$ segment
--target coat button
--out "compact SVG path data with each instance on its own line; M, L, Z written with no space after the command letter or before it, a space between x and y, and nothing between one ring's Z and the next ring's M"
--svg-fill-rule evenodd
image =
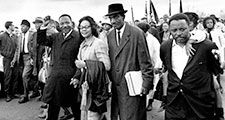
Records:
M180 89L180 92L183 93L183 91L184 90Z

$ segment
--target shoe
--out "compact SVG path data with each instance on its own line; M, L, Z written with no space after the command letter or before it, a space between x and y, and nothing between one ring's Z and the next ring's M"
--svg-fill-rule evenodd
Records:
M20 98L21 99L17 102L21 104L27 102L28 100L29 102L28 97L24 97Z
M67 120L72 118L74 116L71 114L67 114L69 115L64 115L60 117L60 120Z
M152 105L153 99L149 99L148 105L147 105L146 109L147 111L151 111L153 109Z
M47 118L47 109L43 109L42 114L41 114L37 116L41 119L43 119Z
M30 97L30 98L34 98L40 96L40 93L38 92L33 92Z
M7 102L10 102L13 98L9 95L8 94L5 101Z
M48 107L47 104L43 104L39 107L45 109Z

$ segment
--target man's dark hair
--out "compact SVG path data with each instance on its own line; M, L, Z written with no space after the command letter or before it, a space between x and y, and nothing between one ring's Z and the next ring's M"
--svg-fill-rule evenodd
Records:
M185 20L188 24L189 25L190 24L190 20L189 20L188 16L182 13L180 13L173 15L169 20L169 26L171 22L171 21L176 20Z
M5 28L8 29L9 27L10 26L11 26L13 22L11 21L7 21L5 24Z
M69 18L72 22L72 19L70 15L66 14L62 14L59 18L60 20L61 17L65 17L65 16L69 17Z
M188 16L189 20L193 22L194 23L194 27L196 27L198 23L199 18L197 14L193 12L185 12L184 14Z

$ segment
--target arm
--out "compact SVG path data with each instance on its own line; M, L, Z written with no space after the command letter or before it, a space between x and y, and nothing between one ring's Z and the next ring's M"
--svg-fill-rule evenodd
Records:
M104 41L102 40L100 40L97 44L97 48L96 46L95 52L96 56L99 61L103 62L106 70L109 71L111 66L110 63L110 61L108 51L108 47Z
M53 43L54 38L53 35L49 36L45 35L48 33L46 33L47 29L43 29L43 30L38 29L37 32L37 43L42 45L51 47Z
M151 63L149 54L147 46L147 44L144 33L139 33L138 35L137 33L137 38L136 38L138 43L137 46L137 54L138 60L140 67L140 69L142 73L143 81L142 88L142 92L143 94L147 94L149 90L153 88L153 67Z

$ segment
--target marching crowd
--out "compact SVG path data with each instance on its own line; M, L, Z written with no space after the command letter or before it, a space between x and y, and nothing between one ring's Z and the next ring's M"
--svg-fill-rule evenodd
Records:
M15 98L19 98L18 103L23 104L36 97L42 102L43 114L39 114L39 118L49 120L57 120L61 107L64 111L64 115L60 117L60 120L64 120L72 118L75 120L103 120L108 119L105 114L110 108L110 120L147 120L147 112L152 110L154 99L162 101L158 112L165 111L165 120L224 120L224 115L222 101L223 88L220 82L222 80L220 76L225 68L225 26L222 20L213 15L201 19L196 13L192 12L179 13L172 16L164 16L158 24L153 21L149 22L146 16L132 24L125 21L125 17L127 10L124 10L123 5L118 3L108 5L108 12L105 16L111 21L99 24L90 16L84 16L79 21L77 27L69 14L62 14L57 21L51 19L51 16L42 17L38 17L32 22L35 26L35 30L30 29L31 25L29 21L24 19L21 23L20 29L14 25L13 21L6 21L5 26L6 30L0 33L0 96L8 102ZM141 73L141 83L140 93L131 96L130 90L135 90L129 86L125 75L132 71ZM106 103L111 100L110 107Z

